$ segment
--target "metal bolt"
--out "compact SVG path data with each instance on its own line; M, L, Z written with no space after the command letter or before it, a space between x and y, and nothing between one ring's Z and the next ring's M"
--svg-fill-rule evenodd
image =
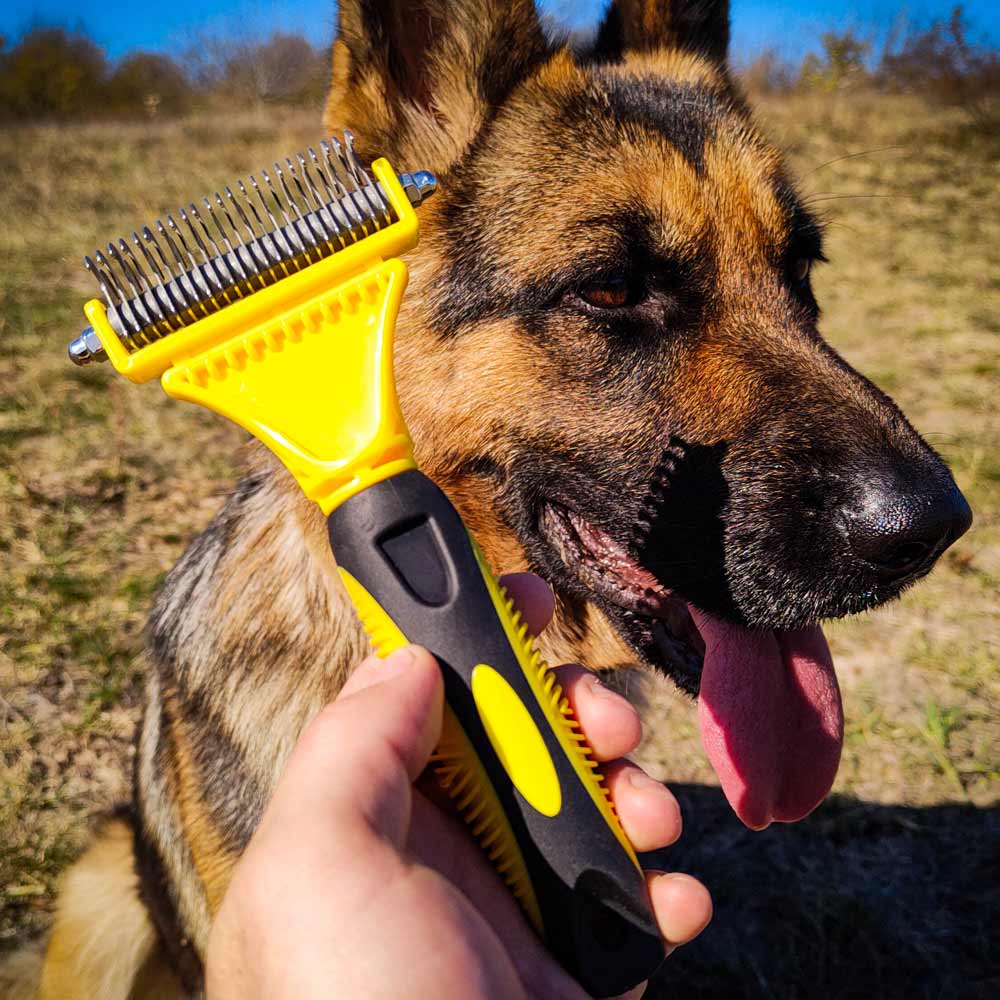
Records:
M89 326L69 345L68 352L70 360L79 367L95 362L107 361L107 355L96 332Z
M435 192L437 185L436 177L432 172L422 170L411 173L405 173L398 176L399 181L409 199L414 206L418 205L424 200Z

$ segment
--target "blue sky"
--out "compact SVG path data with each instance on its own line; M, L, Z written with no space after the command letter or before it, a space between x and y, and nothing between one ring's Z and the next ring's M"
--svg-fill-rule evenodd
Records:
M167 3L140 4L132 0L108 0L83 6L76 0L7 0L0 11L0 33L13 40L35 24L56 24L85 29L114 59L133 48L180 51L207 35L262 37L277 29L301 32L318 44L328 42L334 26L334 0L173 0ZM784 55L796 57L813 44L820 32L834 26L849 26L865 31L888 23L900 9L916 25L948 14L955 0L733 0L734 52L749 56L766 46L773 46ZM966 0L964 5L977 37L1000 41L1000 2L996 0ZM607 0L542 0L542 9L581 25L595 22Z

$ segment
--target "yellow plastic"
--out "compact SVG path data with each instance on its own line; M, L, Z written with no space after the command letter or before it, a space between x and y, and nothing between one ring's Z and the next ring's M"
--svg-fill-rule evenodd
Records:
M534 809L546 816L553 817L559 813L562 802L561 789L555 767L539 730L527 709L512 687L500 673L487 664L478 664L473 671L471 681L472 692L481 721L499 760L516 788Z
M441 738L431 760L445 790L454 801L460 813L538 932L543 935L544 928L538 901L519 846L487 774L461 724L450 708L445 704ZM339 567L339 574L358 613L376 655L383 658L407 643L407 639L389 615L364 587L345 569Z
M478 563L510 644L518 659L519 664L552 728L582 784L610 828L635 866L640 868L635 852L621 825L597 762L553 672L534 647L529 633L518 612L486 562L473 538L472 543Z
M133 381L142 383L160 375L167 394L203 405L233 420L269 446L291 471L303 490L326 513L371 484L415 466L411 441L397 401L392 368L393 329L407 278L406 266L395 257L416 245L419 233L416 214L386 159L371 165L399 220L338 252L131 354L111 328L103 302L92 300L84 310L116 370Z

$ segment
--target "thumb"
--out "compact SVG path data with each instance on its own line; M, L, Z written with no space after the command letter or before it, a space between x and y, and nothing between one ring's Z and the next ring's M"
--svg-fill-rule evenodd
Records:
M408 832L413 782L425 767L440 737L443 703L443 684L438 664L423 647L407 646L395 651L384 662L370 656L359 668L340 696L308 725L292 754L268 811L277 820L296 823L299 830L319 823L328 831L357 831L359 824L368 827L402 850Z

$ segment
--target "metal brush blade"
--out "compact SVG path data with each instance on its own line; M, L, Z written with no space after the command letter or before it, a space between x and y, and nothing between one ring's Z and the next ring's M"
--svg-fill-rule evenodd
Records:
M94 276L105 300L110 324L126 348L132 352L334 253L395 222L394 214L382 185L371 178L354 152L352 134L345 130L343 143L334 138L280 163L236 183L237 193L229 187L202 199L201 207L192 203L150 226L84 258L84 267ZM77 365L103 360L107 357L96 334L89 327L69 346L69 356ZM398 176L411 203L417 205L436 190L435 176L425 170Z

